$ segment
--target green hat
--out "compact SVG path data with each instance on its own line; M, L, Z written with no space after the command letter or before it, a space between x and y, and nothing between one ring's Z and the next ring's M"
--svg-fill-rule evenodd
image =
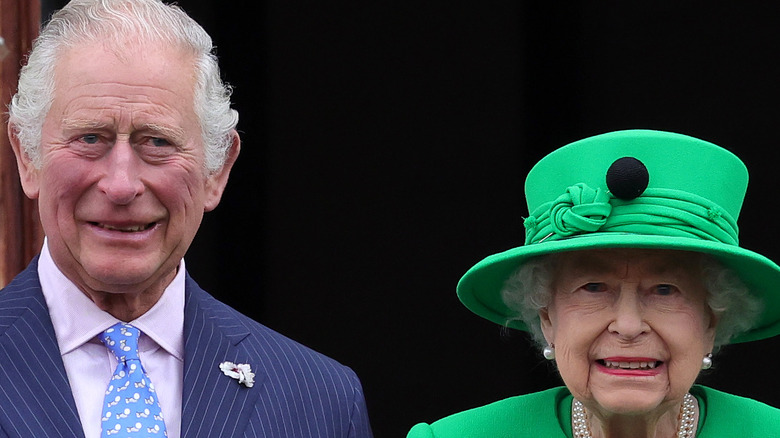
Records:
M780 333L780 267L766 257L738 246L738 228L736 223L747 187L748 172L741 160L730 152L711 143L680 134L646 130L627 130L598 135L569 144L547 155L532 168L526 180L525 191L529 214L525 220L526 240L524 245L488 257L473 266L460 280L457 287L458 296L465 306L475 313L493 322L521 330L528 330L523 322L512 319L514 313L504 303L501 294L505 282L515 270L531 257L566 251L600 248L650 248L694 251L710 254L735 271L753 294L762 299L764 308L755 327L733 339L735 343L767 338Z

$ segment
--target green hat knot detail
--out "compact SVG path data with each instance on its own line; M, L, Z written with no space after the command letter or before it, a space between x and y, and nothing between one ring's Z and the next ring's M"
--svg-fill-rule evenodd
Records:
M610 202L611 197L608 192L600 189L594 189L583 183L579 183L567 188L565 193L543 208L544 212L539 216L531 216L525 220L524 224L527 230L526 244L542 241L554 234L559 237L566 237L578 234L598 231L606 222L612 210ZM540 237L539 231L547 232Z
M563 237L585 232L594 232L599 230L606 222L612 208L609 202L611 197L606 191L591 188L582 182L573 186L568 187L565 193L557 198L550 209L551 226L554 233Z
M525 217L523 224L526 229L527 230L531 231L535 229L536 228L538 224L535 216L530 216L526 218Z

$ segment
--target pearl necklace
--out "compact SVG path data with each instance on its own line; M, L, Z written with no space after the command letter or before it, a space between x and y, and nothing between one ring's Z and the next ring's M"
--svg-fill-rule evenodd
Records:
M678 418L680 423L678 429L676 438L692 438L696 432L696 428L694 424L695 418L695 405L697 401L689 392L684 397ZM572 411L573 434L574 438L593 438L587 422L586 411L582 403L574 398L572 406Z

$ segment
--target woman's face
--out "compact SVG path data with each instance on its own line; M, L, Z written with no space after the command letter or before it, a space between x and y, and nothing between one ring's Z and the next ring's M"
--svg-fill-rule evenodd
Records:
M591 411L603 415L652 413L675 409L694 382L701 368L703 357L712 351L716 321L706 303L706 292L702 279L699 255L682 251L658 250L608 249L561 253L553 275L553 298L549 307L541 311L542 328L546 339L555 346L557 367L567 387Z

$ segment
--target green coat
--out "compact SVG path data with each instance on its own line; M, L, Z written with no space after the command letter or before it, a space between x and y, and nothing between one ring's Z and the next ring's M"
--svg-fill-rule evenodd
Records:
M535 393L513 397L446 417L429 425L424 423L418 424L411 429L407 438L447 438L451 437L488 438L521 438L525 437L572 438L571 421L571 408L572 396L564 386ZM760 438L780 438L780 410L754 400L732 395L696 384L690 391L699 400L700 414L697 438L741 437Z

